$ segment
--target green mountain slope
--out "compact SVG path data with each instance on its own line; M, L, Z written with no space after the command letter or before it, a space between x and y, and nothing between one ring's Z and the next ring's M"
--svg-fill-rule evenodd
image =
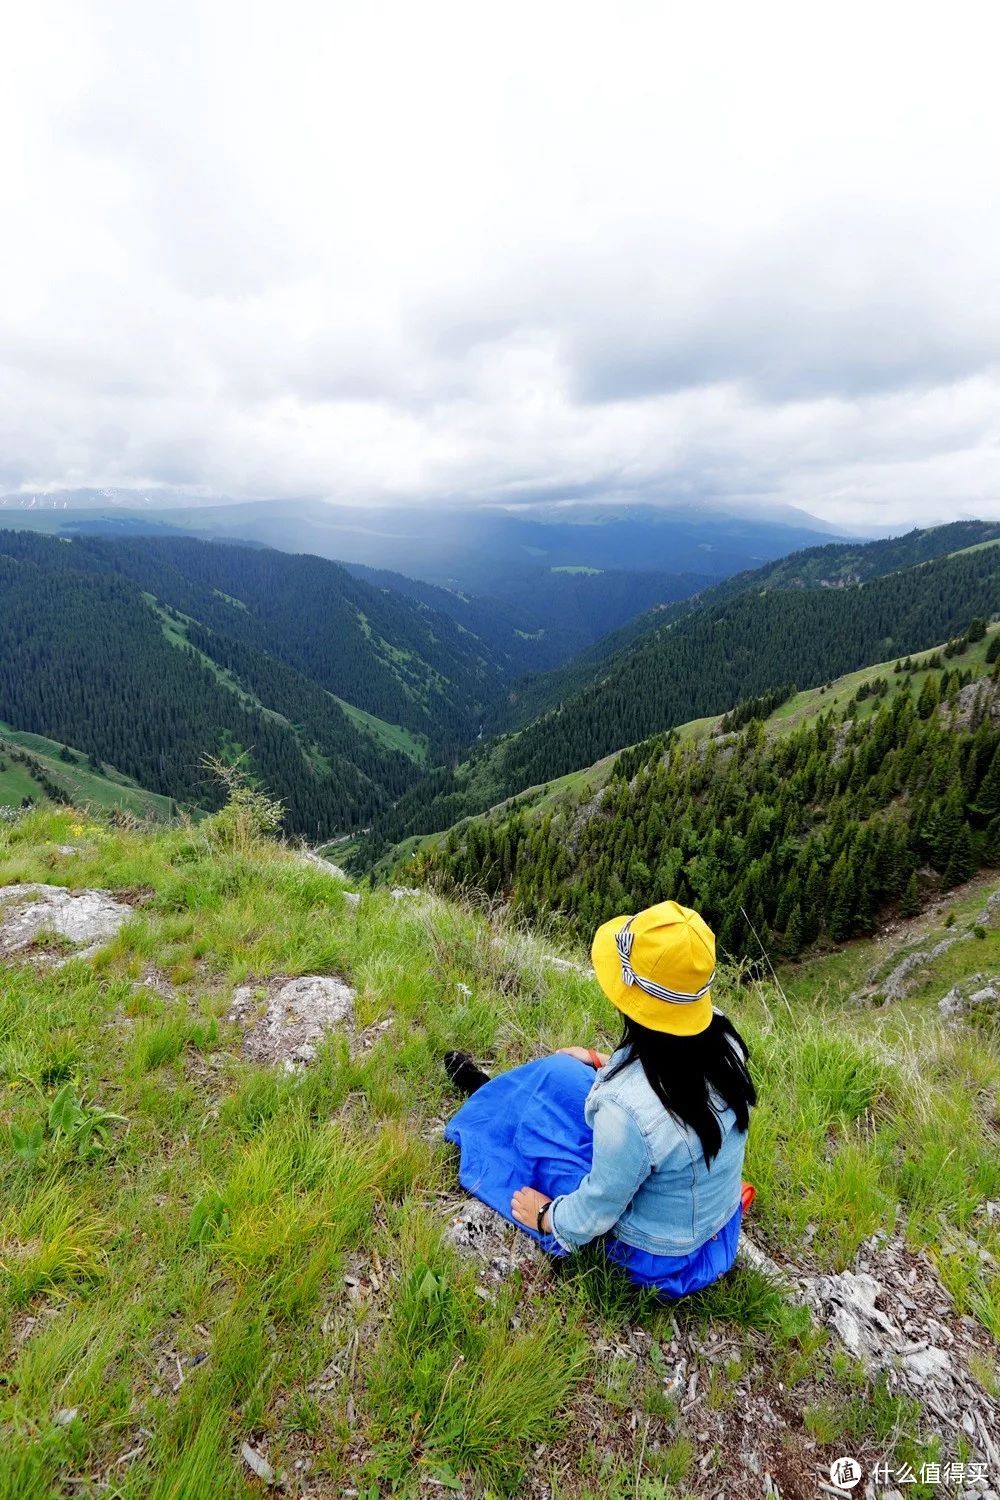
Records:
M122 809L140 817L169 818L177 811L172 799L146 790L111 766L92 761L73 747L60 744L43 736L16 730L0 722L0 805L10 808L51 798L77 807L95 810Z
M773 589L843 588L974 547L989 545L1000 536L1000 523L963 521L870 543L832 543L793 553L754 570L742 572L685 600L659 607L640 615L603 638L564 667L516 683L488 723L493 732L522 727L568 698L608 676L618 658L695 610L724 605L741 594Z
M882 706L886 691L905 685L915 705L929 676L940 674L944 663L953 661L970 681L980 681L994 673L999 648L1000 624L989 625L981 639L963 642L960 653L951 642L902 658L894 658L851 672L813 689L793 693L781 688L761 698L744 700L727 713L705 716L677 726L672 732L678 743L703 742L744 727L751 717L761 720L769 739L815 723L822 714L862 724ZM490 822L516 810L533 822L570 804L587 805L614 773L619 757L629 757L638 747L630 745L576 771L526 789L455 825L462 832L466 821ZM411 838L387 853L376 869L381 873L405 871L405 861L425 850L438 849L451 833L451 829ZM906 671L900 678L896 665L902 661Z
M672 897L702 909L730 953L759 959L763 948L795 956L811 944L871 933L885 907L914 914L931 893L957 886L982 866L1000 865L1000 669L989 664L999 656L1000 633L987 634L981 623L941 655L883 674L860 676L842 712L833 709L845 691L830 690L827 710L799 697L778 708L770 735L748 705L728 719L747 728L720 736L657 736L618 755L597 792L587 780L568 789L534 816L518 807L464 825L408 866L458 888L476 887L532 916L550 915L583 936L611 916Z
M115 540L87 536L62 542L26 533L0 533L0 552L44 569L124 578L197 624L187 632L192 645L225 666L257 672L261 655L273 658L365 712L431 738L438 747L467 742L478 731L484 707L499 691L503 671L480 641L445 615L387 590L370 587L330 561L263 549L163 538Z
M0 555L0 718L26 731L44 735L112 765L147 789L182 802L212 806L218 794L202 765L204 755L248 753L252 768L285 803L287 828L317 839L364 824L416 775L412 761L354 724L329 693L277 658L184 618L171 616L131 580L92 568L74 569L75 545L33 537L27 550L36 560ZM241 609L221 603L233 616L242 617Z
M1000 1199L995 1117L1000 1065L995 1028L939 1016L940 988L880 1007L842 1001L830 984L804 996L723 967L715 997L747 1037L761 1102L752 1123L745 1171L759 1191L744 1232L745 1261L707 1293L667 1307L628 1291L587 1255L554 1272L514 1231L469 1207L440 1127L456 1105L439 1062L447 1047L462 1046L498 1070L571 1042L611 1047L618 1022L585 970L585 948L567 947L557 968L550 946L522 926L439 899L367 892L349 906L337 881L263 841L235 852L213 826L139 833L45 809L0 832L0 884L51 880L57 847L59 880L73 890L103 888L134 904L129 921L101 952L54 969L30 953L6 957L0 995L0 1320L5 1336L0 1483L12 1500L76 1493L248 1500L274 1481L304 1495L411 1493L660 1500L707 1494L759 1495L769 1474L785 1496L821 1494L835 1458L850 1452L862 1466L984 1461L996 1424L1000 1227L985 1205ZM354 989L354 1019L317 1040L310 1063L290 1071L254 1056L232 1010L235 987L251 982L261 1010L292 975L339 979ZM835 1297L862 1270L878 1294L879 1346L862 1357L843 1346ZM980 937L966 937L995 973L1000 950L995 908ZM913 1356L941 1349L947 1379L928 1384ZM866 942L852 947L861 972L883 958Z
M436 831L528 787L566 775L624 746L695 718L722 713L744 697L764 693L788 681L807 688L894 654L920 651L963 630L974 616L989 617L1000 608L1000 549L989 547L947 555L849 587L766 589L740 592L728 602L702 605L613 660L608 675L514 735L483 744L455 769L441 770L410 791L393 810L376 820L373 853L412 834Z

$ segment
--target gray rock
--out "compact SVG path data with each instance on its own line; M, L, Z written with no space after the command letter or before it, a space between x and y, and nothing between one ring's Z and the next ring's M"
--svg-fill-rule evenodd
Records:
M275 1472L268 1460L248 1443L244 1442L241 1446L241 1454L248 1467L267 1485L273 1485L275 1481Z
M96 890L73 891L60 887L34 883L0 887L0 955L14 955L52 936L80 946L83 951L75 956L89 956L114 937L131 914L131 909L104 891Z
M958 986L956 984L938 1003L938 1009L943 1016L951 1016L960 1014L963 1008L963 1000Z
M317 1046L330 1031L349 1025L353 1017L355 991L337 976L305 976L300 978L277 980L264 987L242 986L235 990L229 1018L244 1027L243 1054L256 1061L280 1065L293 1072L304 1067L315 1058Z
M1000 980L993 978L988 979L982 974L971 975L964 983L954 985L938 1003L939 1012L946 1017L958 1016L971 1009L995 1005L1000 995Z
M498 1214L478 1200L465 1198L456 1207L444 1236L445 1242L482 1263L484 1273L493 1281L505 1280L520 1266L542 1256L534 1241L509 1224Z
M932 1346L926 1349L903 1355L903 1362L909 1375L921 1382L936 1384L942 1384L954 1378L954 1371L951 1360L946 1352L939 1348Z
M348 877L345 871L339 866L311 850L301 850L297 856L299 862L310 867L318 870L336 880L342 882L346 882Z

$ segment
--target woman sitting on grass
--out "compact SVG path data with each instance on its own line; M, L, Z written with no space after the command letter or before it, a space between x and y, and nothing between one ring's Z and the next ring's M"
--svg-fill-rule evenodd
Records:
M600 987L625 1017L622 1043L610 1057L584 1047L570 1047L490 1079L465 1054L448 1053L444 1063L454 1085L470 1096L449 1123L444 1136L460 1147L460 1181L467 1190L541 1241L550 1254L563 1255L603 1236L606 1255L635 1282L676 1298L708 1285L733 1265L743 1210L753 1195L741 1182L746 1135L756 1095L747 1067L748 1049L726 1017L712 1010L711 987L715 971L715 937L698 913L670 901L601 925L592 944L593 963Z

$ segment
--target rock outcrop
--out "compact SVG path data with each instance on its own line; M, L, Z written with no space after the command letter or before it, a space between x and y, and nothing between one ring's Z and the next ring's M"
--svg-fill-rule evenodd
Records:
M101 890L74 890L37 883L0 887L0 956L13 956L44 945L49 941L76 946L78 950L72 957L89 957L116 935L131 913L130 907Z
M317 1047L331 1030L347 1028L353 1019L355 992L346 982L335 976L305 976L273 980L264 985L244 985L235 990L229 1018L244 1028L242 1052L250 1060L284 1067L288 1071L296 1071L308 1065L315 1057Z

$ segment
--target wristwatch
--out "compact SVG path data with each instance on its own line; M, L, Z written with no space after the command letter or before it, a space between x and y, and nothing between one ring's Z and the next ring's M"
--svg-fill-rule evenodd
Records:
M546 1231L543 1227L543 1222L544 1216L550 1207L553 1200L551 1199L545 1202L537 1212L536 1220L537 1232L541 1235L545 1235Z

